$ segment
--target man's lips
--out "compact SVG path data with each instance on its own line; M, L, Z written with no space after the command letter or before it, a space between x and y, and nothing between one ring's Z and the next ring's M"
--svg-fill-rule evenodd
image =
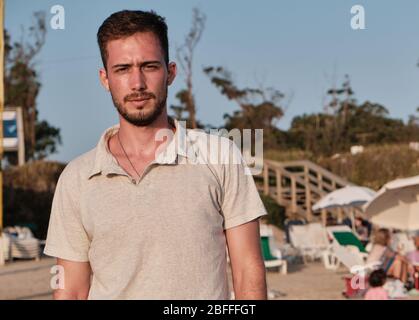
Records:
M128 99L128 101L133 102L139 102L149 100L152 98L137 98L135 99Z
M148 100L152 99L150 98L140 98L136 99L128 99L127 101L132 104L136 107L142 107L146 105Z

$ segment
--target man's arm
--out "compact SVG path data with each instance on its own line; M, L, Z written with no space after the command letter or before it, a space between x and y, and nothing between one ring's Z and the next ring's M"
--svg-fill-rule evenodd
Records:
M56 300L85 300L87 299L90 287L91 270L89 262L76 262L57 258L57 264L63 267L64 271L64 289L56 289L53 294L53 298Z
M230 257L235 298L239 300L250 299L267 299L267 292L265 270L264 262L262 256L260 244L259 224L259 220L257 219L246 223L226 230L226 235L228 250Z

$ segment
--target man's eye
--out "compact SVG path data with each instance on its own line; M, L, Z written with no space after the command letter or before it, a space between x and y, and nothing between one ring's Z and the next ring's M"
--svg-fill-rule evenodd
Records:
M158 68L158 66L156 65L149 65L145 66L145 69L148 70L157 70Z
M127 70L127 68L120 68L116 70L117 73L121 73Z

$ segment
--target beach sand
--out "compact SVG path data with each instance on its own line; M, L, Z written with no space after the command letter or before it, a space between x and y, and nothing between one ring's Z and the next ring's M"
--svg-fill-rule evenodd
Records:
M288 274L284 275L274 271L267 271L267 279L268 289L280 294L274 298L280 300L284 299L297 300L305 299L328 300L345 299L341 293L344 289L344 281L341 277L348 273L344 268L334 271L326 270L321 262L316 261L305 264L293 264L289 266ZM0 268L0 299L11 299L34 300L52 299L52 292L50 288L51 275L50 271L55 262L55 259L45 257L38 261L18 261L10 262ZM231 273L229 272L230 289L231 287ZM409 297L409 299L419 299L419 297Z
M341 277L346 272L335 272L326 270L320 262L311 262L306 265L293 265L289 267L289 272L286 276L276 272L267 271L267 281L269 289L284 294L275 299L343 299L341 293L344 283ZM43 258L39 261L16 261L0 268L0 299L52 299L50 285L51 277L50 270L56 260L49 258ZM231 286L231 275L229 271L230 284Z

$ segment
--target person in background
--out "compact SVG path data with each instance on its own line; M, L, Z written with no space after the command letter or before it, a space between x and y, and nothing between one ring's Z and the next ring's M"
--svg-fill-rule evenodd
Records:
M337 218L333 216L330 212L327 213L326 222L326 226L334 226L338 225L338 223Z
M373 245L367 259L367 263L380 262L381 268L385 271L388 276L398 279L404 283L406 283L407 278L408 266L408 262L405 257L400 255L393 251L390 247L391 235L388 229L379 229L375 235Z
M415 235L414 241L416 250L408 252L406 255L406 257L408 260L410 264L419 264L419 235L417 235L416 237Z
M389 299L387 291L383 287L386 281L387 275L386 277L386 273L383 269L379 269L372 272L369 277L369 284L370 286L364 297L365 300L387 300Z
M411 276L413 276L414 284L416 289L419 289L418 277L419 275L419 235L417 235L414 239L416 250L408 252L406 255L406 257L408 261L408 271Z
M369 241L370 233L368 226L368 222L361 217L360 216L356 216L358 217L355 217L355 230L360 240L365 247Z

